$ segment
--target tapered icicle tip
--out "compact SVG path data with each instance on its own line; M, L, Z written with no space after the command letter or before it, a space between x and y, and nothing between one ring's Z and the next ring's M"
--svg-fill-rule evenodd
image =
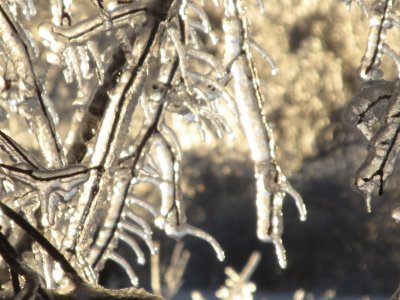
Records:
M146 264L144 263L146 262L144 257L138 257L137 260L138 264L142 265Z
M299 212L300 218L300 219L302 222L306 221L307 217L307 210L304 202L300 194L287 182L286 184L285 191L287 193L294 199L296 206Z
M283 245L281 238L273 238L273 242L278 260L279 265L282 269L286 269L287 266L286 251Z
M196 237L205 241L212 247L216 254L219 261L225 261L225 254L222 248L214 237L204 231L189 224L185 223L182 223L178 226L167 226L165 229L166 234L170 236L177 237L182 237L186 235L190 235Z
M370 213L371 213L372 209L371 211L371 194L368 192L367 191L364 195L365 202L366 204L367 212Z
M396 223L400 223L400 206L395 206L397 207L393 208L391 216L393 218Z
M217 249L219 250L218 252L216 248L215 251L216 251L218 260L221 261L221 262L225 260L225 254L223 250L221 249Z

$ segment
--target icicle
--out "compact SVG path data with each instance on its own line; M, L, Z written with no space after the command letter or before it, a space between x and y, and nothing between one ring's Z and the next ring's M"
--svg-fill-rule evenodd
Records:
M193 90L198 97L209 102L212 108L216 113L220 113L221 110L217 109L217 104L215 100L217 99L221 99L226 103L228 108L230 109L234 116L238 121L239 117L239 113L233 99L229 95L222 98L223 94L221 92L214 87L210 85L206 86L205 88L201 86L198 85L193 87Z
M227 103L233 103L234 101L224 87L218 82L209 78L208 77L198 73L192 71L188 71L187 74L189 77L206 85L207 86L213 87L220 92L222 96Z
M198 6L195 2L189 0L187 3L188 8L196 15L199 17L204 27L210 32L211 30L211 25L207 15L202 7Z
M215 127L217 135L220 139L223 136L223 132L226 130L228 133L232 131L227 124L222 118L222 117L208 108L204 106L202 106L199 113L203 116Z
M210 30L207 28L201 23L197 21L190 19L187 22L188 26L189 26L194 29L196 29L209 36L210 39L213 45L217 45L219 40L217 36L214 31Z
M130 236L127 234L123 232L122 231L119 235L119 239L128 245L135 254L137 257L137 261L140 265L144 265L146 260L143 252L140 248L136 241Z
M67 62L67 66L70 68L70 73L73 74L73 75L77 82L79 88L82 87L82 82L83 80L81 70L81 63L77 54L76 50L71 47L67 47L65 51L65 59L69 60L69 62Z
M77 46L76 48L78 55L80 63L80 71L84 79L87 79L89 74L89 57L88 55L86 46Z
M124 230L125 230L138 236L145 242L150 251L152 255L156 253L157 253L158 249L155 247L150 235L146 234L144 231L137 227L124 221L122 221L118 226Z
M206 52L189 48L187 51L187 55L191 56L205 62L214 68L220 78L224 77L225 75L225 71L223 67L220 63L218 59L217 59L212 55Z
M132 195L128 197L127 197L126 201L128 206L134 205L138 206L143 209L150 213L153 217L157 217L158 215L158 214L154 208L151 205L144 201L132 196Z
M306 221L307 216L307 212L306 207L302 198L300 194L291 186L289 182L285 179L285 183L283 184L284 192L290 195L294 200L297 208L299 212L300 217L300 221Z
M9 180L6 179L2 181L3 186L6 193L11 193L15 191L15 185Z
M162 179L150 176L140 174L142 173L140 172L138 177L137 178L136 184L145 183L151 184L152 185L156 187L158 187L164 182Z
M262 187L265 185L262 179L257 178L257 192L256 196L257 220L257 237L261 240L267 242L271 240L269 233L270 227L271 222L270 217L271 199L272 195ZM259 187L261 184L262 188Z
M68 57L67 54L69 52L65 51L63 53L63 60L66 66L66 69L63 70L63 72L66 83L72 83L74 79L74 70L72 62Z
M249 44L252 48L253 49L257 51L263 59L267 61L267 63L271 66L272 70L271 73L274 77L275 76L277 75L279 71L271 55L257 43L252 39L250 39ZM260 0L258 1L263 1L261 0Z
M143 170L148 170L149 172L147 173L153 176L158 176L159 178L159 173L157 170L157 164L154 159L153 155L150 154L152 153L148 153L146 156L146 163L148 163L144 166Z
M371 194L368 192L367 191L364 195L364 199L366 204L367 212L370 213L371 213L372 209L371 211Z
M225 257L224 252L218 242L210 235L204 231L186 223L180 224L178 225L174 224L170 224L167 222L165 226L165 231L167 235L178 238L182 237L186 235L191 235L205 241L210 244L210 245L214 250L216 254L219 261L224 261Z
M124 29L118 29L116 32L116 36L118 40L121 44L122 45L125 52L128 53L132 53L132 48L130 40L127 34Z
M135 287L137 287L139 283L138 277L137 277L129 263L126 259L116 253L113 252L110 256L109 259L115 262L123 268L127 274L130 280L132 285Z
M161 216L166 216L174 205L175 200L174 197L175 196L174 189L174 177L173 179L174 169L172 153L169 150L164 140L158 135L153 137L153 143L155 146L155 153L159 163L160 174L163 181L159 187L161 196L161 203L160 212Z
M173 44L179 59L179 65L183 80L187 91L190 97L192 94L191 89L189 84L187 80L188 76L187 75L187 67L186 52L184 46L181 41L179 37L179 33L176 29L170 28L168 28L167 32Z
M180 172L181 174L179 160L173 161L174 159L173 153L176 153L176 150L172 150L171 145L168 145L162 136L155 136L153 137L157 152L156 156L159 160L160 168L160 174L165 181L160 187L162 202L160 212L160 216L157 217L155 221L156 226L164 230L167 235L175 237L181 237L185 235L192 235L208 242L212 246L220 260L224 260L224 255L223 251L215 239L205 232L185 223L185 218L180 198L181 197L180 186Z
M135 214L131 211L127 210L128 211L124 211L123 216L125 219L127 218L131 220L136 223L143 228L145 235L146 233L149 237L150 236L152 235L152 231L150 226L146 221Z
M100 53L95 42L93 41L88 41L87 43L87 47L92 57L95 64L95 67L99 82L100 86L101 85L104 83L104 68Z
M274 195L272 201L273 201L272 210L272 216L271 221L272 227L271 238L273 243L275 247L276 254L278 258L278 262L281 268L285 269L287 265L286 252L281 239L283 232L283 217L282 210L284 193L278 193Z
M185 24L188 32L189 32L190 40L192 43L194 48L198 50L201 48L201 41L199 39L195 30L187 24Z
M56 111L56 110L55 106L53 102L47 95L43 94L42 97L44 103L47 108L47 110L49 114L49 116L54 124L55 125L57 125L59 122L59 117Z

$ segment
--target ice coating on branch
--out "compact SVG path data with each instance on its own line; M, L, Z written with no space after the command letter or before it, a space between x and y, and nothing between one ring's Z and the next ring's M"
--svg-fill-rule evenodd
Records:
M366 158L358 170L354 178L353 187L364 195L368 212L371 212L371 202L372 194L376 189L382 196L385 183L392 173L399 149L398 140L398 136L400 128L399 123L400 106L399 103L399 80L393 81L378 80L365 82L359 92L351 101L346 110L346 118L357 125L369 142L368 153Z
M79 186L83 184L88 179L89 173L85 167L79 165L66 167L67 168L56 170L47 170L33 169L29 166L10 167L4 164L0 164L0 166L9 177L31 187L38 192L41 204L42 216L42 222L43 226L47 227L54 224L55 220L56 207L60 201L70 201L78 191Z
M390 30L394 27L398 28L399 19L396 13L396 1L390 0L381 0L372 2L369 11L363 1L357 1L364 12L368 10L370 31L368 36L367 45L360 67L360 75L364 82L356 96L351 100L346 110L345 115L348 120L357 126L369 142L367 156L355 174L352 185L354 189L363 194L368 212L371 212L371 202L373 193L377 190L379 195L383 194L385 184L393 171L399 150L398 137L400 130L400 80L400 58L396 51L390 47L387 37ZM386 76L380 69L382 53L386 55L397 70L397 78L391 82L380 78ZM346 1L349 6L352 1Z
M272 67L273 74L278 71L270 55L257 44L249 35L248 31L249 25L246 15L246 2L225 1L225 17L223 21L223 26L225 38L225 45L224 64L230 71L233 78L234 98L239 114L240 123L246 138L254 165L257 193L256 197L257 219L257 236L262 241L273 243L279 264L284 269L287 264L285 250L282 242L283 226L283 217L282 208L284 199L287 193L294 199L299 212L301 221L305 221L307 212L301 196L293 189L280 169L275 156L276 147L273 134L262 112L262 107L264 100L259 84L257 73L252 56L253 49L264 58Z

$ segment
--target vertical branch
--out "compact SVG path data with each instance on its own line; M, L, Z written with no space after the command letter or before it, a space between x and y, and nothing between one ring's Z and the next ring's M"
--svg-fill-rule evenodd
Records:
M240 1L228 0L225 4L225 16L223 22L223 26L225 37L225 51L224 64L229 67L233 80L233 86L236 105L239 112L240 123L246 137L255 169L255 173L257 193L256 199L257 213L257 235L260 240L274 243L279 263L282 268L286 268L286 257L281 238L283 231L283 220L282 209L284 194L289 193L294 199L300 213L300 218L303 222L307 216L305 206L299 194L290 186L277 163L275 156L275 140L265 118L261 111L264 101L260 89L256 69L250 51L250 40L247 32L248 28L247 20L244 16L245 10Z
M0 1L0 40L12 59L18 79L19 94L22 101L18 106L19 113L26 119L30 127L36 136L43 156L46 162L46 166L50 168L57 168L63 166L64 162L64 155L52 120L43 101L40 87L38 81L34 72L32 63L33 59L33 54L30 48L29 43L22 29L14 19L7 6L4 0Z
M147 64L153 44L157 39L159 26L169 11L170 2L160 6L156 1L152 1L146 12L147 21L146 26L137 38L135 47L132 54L132 58L121 75L116 86L110 94L108 104L99 130L90 162L91 166L102 166L101 170L93 170L90 175L77 202L76 219L69 225L67 237L63 244L64 247L73 251L77 257L79 262L85 264L85 255L87 255L96 229L99 216L106 205L106 198L111 185L112 174L117 166L124 138L127 133L134 110L142 93L143 86L147 72ZM126 199L129 184L125 190L122 200Z

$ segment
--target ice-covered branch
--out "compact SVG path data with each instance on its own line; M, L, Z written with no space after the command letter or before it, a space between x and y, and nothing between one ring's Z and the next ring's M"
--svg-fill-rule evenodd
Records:
M270 56L260 49L258 45L251 41L248 35L248 27L247 20L244 14L245 10L238 1L231 0L225 2L225 15L223 24L225 43L224 61L226 66L230 68L230 72L233 78L234 99L238 110L240 123L246 137L252 159L254 163L257 193L256 199L257 215L257 235L260 240L274 243L279 263L282 268L286 267L286 257L281 238L283 231L283 219L282 210L283 200L286 194L291 195L295 201L300 214L300 220L304 221L306 217L306 209L301 197L289 184L276 161L275 154L276 147L272 132L266 121L266 117L261 112L264 101L260 89L257 74L251 54L251 44L270 62L272 62ZM276 70L276 66L272 63L273 70Z
M14 66L14 71L17 76L17 80L14 84L18 90L20 101L17 106L20 114L27 120L28 124L34 133L37 139L47 167L52 168L62 167L65 162L63 151L51 117L44 102L40 85L33 68L33 63L35 60L33 52L23 30L15 20L4 1L0 1L0 35L1 45L8 54Z

